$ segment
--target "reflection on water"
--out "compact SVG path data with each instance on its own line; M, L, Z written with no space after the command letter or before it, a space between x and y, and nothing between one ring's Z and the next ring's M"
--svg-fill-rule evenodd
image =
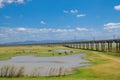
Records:
M74 50L67 50L59 49L54 51L59 52L70 52Z
M0 67L4 66L5 65L13 65L17 67L23 66L25 69L25 75L38 75L45 76L56 75L58 74L60 69L64 72L66 72L68 71L69 72L71 69L82 66L87 66L91 64L81 64L85 62L89 62L88 60L84 60L82 57L86 55L84 54L73 54L75 55L61 56L47 57L43 57L27 56L22 56L12 57L12 59L3 61L0 61ZM67 73L65 73L67 74L69 73Z

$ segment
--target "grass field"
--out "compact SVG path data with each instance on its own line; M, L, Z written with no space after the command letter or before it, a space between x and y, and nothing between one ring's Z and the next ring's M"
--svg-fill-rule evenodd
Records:
M107 53L92 51L88 51L84 50L74 49L75 51L75 52L71 54L80 53L87 53L88 55L84 57L86 59L92 61L89 63L93 64L91 66L83 67L82 67L75 69L75 73L73 74L62 76L58 76L42 77L24 77L14 78L16 77L12 78L2 78L1 76L0 80L120 80L120 57L115 55L110 55L115 53ZM13 56L25 55L29 55L33 54L39 56L51 56L53 55L49 54L38 55L39 52L45 52L49 50L63 49L67 49L69 50L72 48L61 47L63 46L49 47L33 46L15 46L11 47L0 47L0 60L10 59ZM61 55L56 54L56 55L53 56L65 56L63 55L65 54Z

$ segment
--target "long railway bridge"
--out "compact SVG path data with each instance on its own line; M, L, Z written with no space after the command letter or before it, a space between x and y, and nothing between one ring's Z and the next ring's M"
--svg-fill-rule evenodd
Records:
M107 40L98 40L84 41L70 42L66 42L52 43L44 43L40 45L52 45L50 46L54 45L52 46L59 45L66 46L67 47L79 49L92 50L100 51L105 52L115 52L120 53L120 39L111 39Z

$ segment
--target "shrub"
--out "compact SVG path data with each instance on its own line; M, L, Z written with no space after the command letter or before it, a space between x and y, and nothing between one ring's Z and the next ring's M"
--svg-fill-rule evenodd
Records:
M0 77L19 77L24 76L24 67L20 67L18 68L14 66L11 66L7 65L9 66L6 65L0 68Z

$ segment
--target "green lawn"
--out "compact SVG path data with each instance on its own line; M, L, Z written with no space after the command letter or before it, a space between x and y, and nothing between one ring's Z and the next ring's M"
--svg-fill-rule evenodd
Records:
M58 77L59 76L49 77L27 77L11 78L0 78L0 80L120 80L120 58L119 56L111 55L109 55L113 53L107 53L92 51L88 51L84 50L74 49L75 51L75 53L87 53L88 55L84 57L86 59L92 61L89 63L93 64L91 66L83 67L82 67L75 69L75 70L74 74L67 75ZM45 52L49 50L49 49L53 50L58 49L69 49L71 48L61 47L63 46L49 47L33 46L17 46L19 47L13 46L15 47L0 47L0 60L8 59L12 57L12 56L23 55L28 55L35 54L35 56L39 52L45 51ZM38 55L41 56L51 56L53 55L47 54L49 55ZM17 53L16 55L16 51L20 51L21 53ZM54 56L60 56L57 54L55 55ZM28 52L31 51L31 53ZM23 54L22 51L24 52ZM62 56L65 54L61 55ZM26 50L24 51L22 50ZM31 50L28 50L29 49Z

